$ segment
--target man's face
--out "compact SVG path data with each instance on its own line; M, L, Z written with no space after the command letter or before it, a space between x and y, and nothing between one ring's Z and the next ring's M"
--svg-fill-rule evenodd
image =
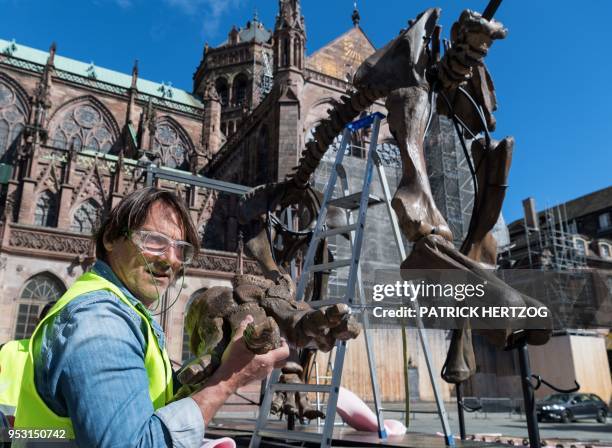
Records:
M107 258L112 269L117 276L136 298L148 307L161 297L173 282L182 265L174 247L170 246L163 255L155 255L141 250L136 244L126 237L122 237L112 242L103 241L108 254ZM158 232L174 240L183 240L185 236L181 224L179 216L174 208L161 201L156 201L151 207L144 223L138 230Z

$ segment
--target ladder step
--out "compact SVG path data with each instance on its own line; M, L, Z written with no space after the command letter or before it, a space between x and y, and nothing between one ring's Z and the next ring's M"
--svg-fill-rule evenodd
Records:
M319 238L326 238L332 236L334 236L340 234L344 234L348 233L357 229L357 223L356 223L336 228L323 231L319 236Z
M361 199L361 192L357 192L346 196L340 197L329 201L329 205L350 210L354 210L359 208ZM368 194L368 207L379 204L385 202L380 198L372 194Z
M337 299L333 299L319 300L306 302L313 308L319 308L325 306L329 306L337 304L344 304L346 303L344 299L339 298Z
M333 385L317 384L290 384L278 383L271 386L273 392L281 391L292 392L308 392L331 393L334 389Z
M317 272L329 270L350 266L352 262L352 259L342 259L331 262L322 264L314 265L310 267L310 272Z
M288 430L272 429L262 429L256 431L257 435L261 437L266 437L299 441L316 443L320 443L322 439L322 434L318 433L306 432L301 432Z

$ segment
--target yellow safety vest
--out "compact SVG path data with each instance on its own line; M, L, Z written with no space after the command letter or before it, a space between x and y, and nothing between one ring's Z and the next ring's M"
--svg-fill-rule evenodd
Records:
M4 345L0 351L0 411L7 415L15 415L15 411L18 401L24 367L27 359L29 340L27 339L9 341Z
M75 438L70 418L57 415L50 409L39 395L35 385L34 376L34 347L39 346L43 333L41 329L57 315L63 307L76 297L96 290L109 290L134 310L147 324L147 347L144 361L149 383L149 394L155 409L165 406L172 398L172 372L169 359L165 350L160 349L152 328L150 315L143 313L133 306L117 286L111 282L92 272L88 272L80 276L77 280L66 292L51 309L46 317L39 323L30 339L28 351L15 420L15 428L40 429L65 429L67 438Z

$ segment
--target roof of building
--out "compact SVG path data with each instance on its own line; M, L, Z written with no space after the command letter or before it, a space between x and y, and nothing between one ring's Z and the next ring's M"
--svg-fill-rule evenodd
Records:
M239 30L239 35L240 41L253 41L260 43L268 42L272 36L272 31L265 29L264 25L255 17L252 21L248 21L246 28Z
M253 41L259 43L266 43L271 39L272 35L272 31L265 28L262 22L260 22L256 16L252 20L248 21L245 28L239 28L238 30L239 42L249 42ZM226 40L219 45L219 48L228 44L228 40Z
M567 214L567 218L571 220L575 218L593 213L612 207L612 186L608 187L566 202L564 207Z
M130 88L132 80L131 75L96 66L92 63L87 63L55 54L54 65L56 69L88 78L93 78L97 81L125 88ZM139 92L197 108L202 108L203 104L198 98L183 90L173 87L169 84L159 83L140 78L137 79L137 88ZM0 39L0 53L8 54L12 57L41 65L45 65L49 56L49 52L36 49L21 44Z
M365 59L373 53L376 49L370 40L364 32L359 26L354 26L346 32L307 57L306 64L307 68L335 78L345 80L348 74L355 74L347 72L354 72Z
M570 221L577 218L608 209L612 208L612 186L610 186L593 192L561 204L560 205L562 211L563 217ZM511 222L508 227L514 227L523 221L523 218ZM538 218L542 217L548 209L538 212ZM557 209L558 205L552 208Z

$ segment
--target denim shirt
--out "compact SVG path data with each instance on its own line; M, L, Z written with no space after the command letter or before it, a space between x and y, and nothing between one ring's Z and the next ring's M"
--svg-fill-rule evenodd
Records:
M35 348L35 353L41 353L35 359L35 384L39 394L49 408L59 415L71 417L77 445L85 447L200 447L205 430L201 411L192 398L185 398L155 410L149 396L148 381L144 361L147 344L146 337L146 324L138 314L107 289L78 296L63 308L51 324L45 326L40 346ZM97 260L93 268L94 272L118 286L132 304L146 316L149 312L120 281L106 263ZM152 320L152 327L161 348L165 345L164 333L158 323Z

